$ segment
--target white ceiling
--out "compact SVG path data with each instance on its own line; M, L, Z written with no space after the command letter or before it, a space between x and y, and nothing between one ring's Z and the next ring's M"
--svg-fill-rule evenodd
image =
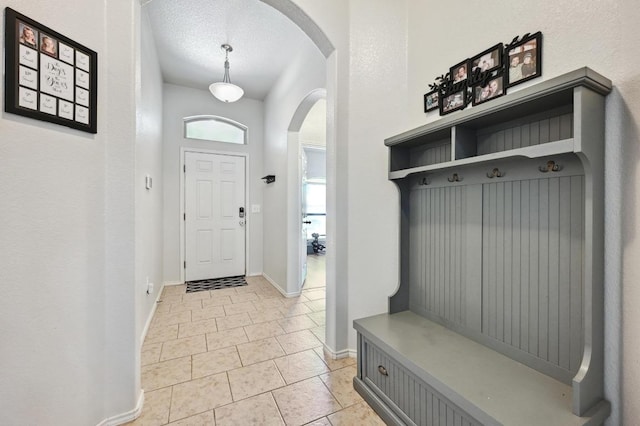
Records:
M224 51L219 47L224 43L230 43L234 50L229 55L231 81L244 89L246 98L263 100L289 61L298 55L302 47L312 42L301 29L278 11L258 0L150 0L143 7L148 13L165 82L206 90L211 83L222 80L224 72Z

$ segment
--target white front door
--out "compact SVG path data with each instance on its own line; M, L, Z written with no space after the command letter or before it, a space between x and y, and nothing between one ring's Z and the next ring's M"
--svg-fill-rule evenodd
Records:
M245 275L245 228L247 212L245 206L245 158L240 156L186 152L185 157L185 255L185 281Z

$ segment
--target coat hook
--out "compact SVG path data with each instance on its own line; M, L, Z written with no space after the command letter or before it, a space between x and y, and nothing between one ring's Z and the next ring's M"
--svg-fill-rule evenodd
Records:
M447 178L449 182L459 182L463 180L462 176L461 178L457 173L454 173L452 176Z
M539 169L540 172L546 173L550 171L556 172L562 170L562 165L558 164L553 161L548 161L545 166L540 166Z
M498 177L502 177L506 174L505 173L500 171L498 168L494 168L491 172L487 173L487 177L490 178Z
M431 182L425 177L422 178L422 179L418 181L418 185L422 186L425 185L429 185Z

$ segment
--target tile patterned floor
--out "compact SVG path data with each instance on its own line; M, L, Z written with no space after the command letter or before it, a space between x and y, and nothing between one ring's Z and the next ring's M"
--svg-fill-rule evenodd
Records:
M356 372L355 358L332 360L322 349L325 323L323 278L308 280L300 297L286 299L262 277L248 277L248 286L186 294L186 286L165 287L142 349L142 386L145 391L145 402L142 415L129 425L306 425L385 425L353 388L352 379ZM317 266L310 255L310 270Z

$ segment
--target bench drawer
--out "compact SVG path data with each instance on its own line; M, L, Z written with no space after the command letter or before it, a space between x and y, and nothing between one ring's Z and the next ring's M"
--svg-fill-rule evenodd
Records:
M361 369L364 383L383 400L390 402L390 406L405 422L423 426L463 426L480 425L461 409L442 396L432 388L417 378L404 367L366 339L362 337L362 356L358 358L362 363Z

